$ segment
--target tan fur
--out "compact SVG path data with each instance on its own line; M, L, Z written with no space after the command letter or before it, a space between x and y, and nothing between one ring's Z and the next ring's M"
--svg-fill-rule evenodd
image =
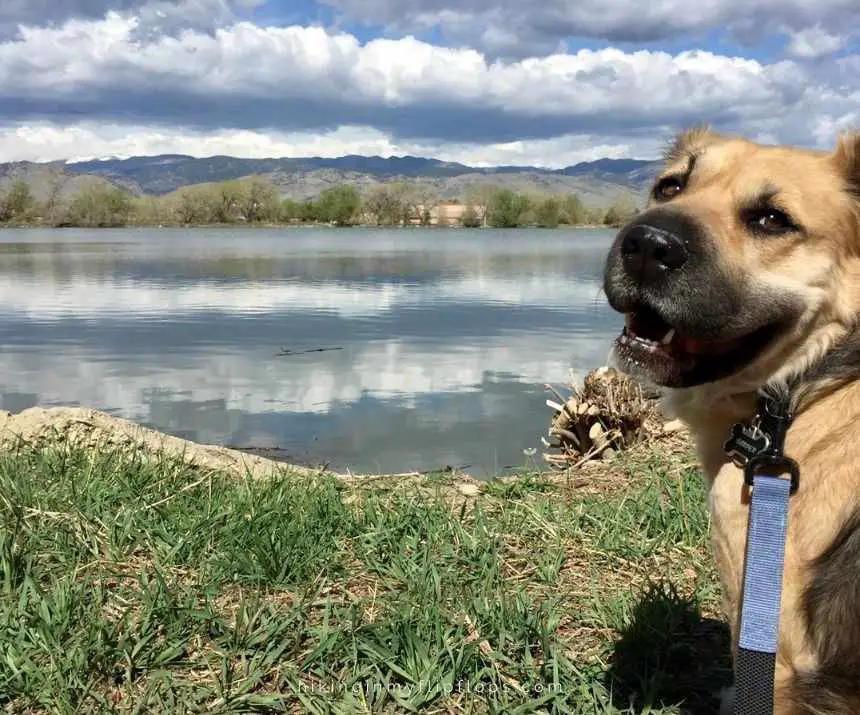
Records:
M667 154L666 174L683 172L693 154L697 158L689 186L672 202L705 224L716 242L718 260L739 281L752 281L766 289L802 297L806 308L801 320L746 368L728 378L692 388L669 391L665 400L669 411L689 424L710 489L713 548L723 584L726 612L736 647L749 504L741 471L727 460L722 446L733 423L753 416L756 390L766 382L799 374L853 327L860 310L860 226L855 185L860 183L860 135L844 135L832 153L759 145L699 128L678 138ZM785 451L801 466L801 488L792 499L787 538L779 654L777 661L777 715L800 715L788 692L794 673L816 668L816 653L807 636L800 602L810 578L808 564L831 544L839 528L860 503L860 389L859 381L840 385L819 385L806 399L789 432ZM778 192L777 203L805 226L805 236L774 240L752 238L738 223L736 206L769 186Z

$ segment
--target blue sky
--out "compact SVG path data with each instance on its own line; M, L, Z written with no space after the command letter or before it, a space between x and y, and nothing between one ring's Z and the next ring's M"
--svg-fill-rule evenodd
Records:
M671 134L697 121L762 141L828 148L839 131L860 126L860 4L855 0L612 0L372 0L2 0L0 10L0 161L69 159L180 152L194 155L287 156L362 154L431 156L480 165L511 164L562 166L603 156L654 158Z

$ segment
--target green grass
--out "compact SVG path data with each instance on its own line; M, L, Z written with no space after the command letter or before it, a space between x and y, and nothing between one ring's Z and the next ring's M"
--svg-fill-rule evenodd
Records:
M707 524L701 482L685 453L628 457L594 479L596 488L578 489L537 474L487 484L475 499L458 494L447 475L431 479L345 483L329 477L252 481L198 471L179 462L116 451L22 447L0 454L0 707L7 712L94 713L386 712L587 713L715 713L715 693L728 680L727 635L718 619L718 595L707 553Z

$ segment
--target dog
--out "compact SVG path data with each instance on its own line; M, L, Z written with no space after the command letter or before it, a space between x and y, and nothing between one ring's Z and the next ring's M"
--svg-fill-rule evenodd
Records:
M706 481L712 521L712 541L736 657L750 498L742 470L727 456L724 445L733 427L754 417L760 389L780 391L790 399L792 415L784 450L800 467L800 487L790 499L773 704L777 715L844 715L860 713L860 308L860 133L842 133L832 150L822 151L762 144L697 125L672 139L644 208L617 233L606 259L603 288L611 308L625 315L625 326L612 349L612 364L643 383L660 389L665 411L689 426ZM731 699L724 701L724 712L731 712Z

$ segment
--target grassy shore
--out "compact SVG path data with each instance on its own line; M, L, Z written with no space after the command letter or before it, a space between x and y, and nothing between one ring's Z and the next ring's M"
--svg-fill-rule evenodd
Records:
M0 455L0 707L6 712L94 713L387 712L464 713L715 713L715 693L729 677L727 632L719 619L719 596L707 550L707 520L700 478L685 446L657 444L658 451L636 451L561 481L534 472L468 489L454 487L451 475L346 483L333 477L250 480L199 471L178 461L117 450L21 446Z

